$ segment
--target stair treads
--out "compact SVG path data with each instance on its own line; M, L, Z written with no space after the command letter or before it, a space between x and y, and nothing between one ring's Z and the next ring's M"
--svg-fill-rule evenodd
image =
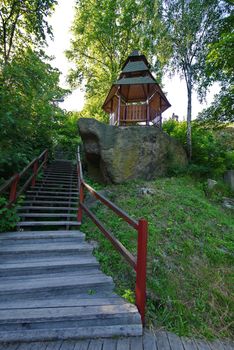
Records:
M34 239L36 240L42 238L48 238L48 239L52 238L54 239L62 237L65 238L85 238L85 234L80 231L75 230L71 231L63 230L53 230L51 231L22 231L1 233L0 236L0 242L3 240L9 240L16 239L14 240L27 239Z
M40 291L57 293L59 290L66 294L66 289L72 288L76 290L87 290L87 295L89 292L89 290L93 290L93 293L95 293L95 288L102 287L107 285L113 288L113 282L111 277L103 275L89 275L88 277L84 276L69 276L50 278L35 278L16 282L15 280L8 281L0 285L0 295L6 297L8 294L16 296L17 293L22 293L22 297L24 293L29 293L33 294L34 298L37 298L37 295L33 293Z
M35 227L44 226L80 226L81 224L80 222L76 221L22 221L18 223L17 222L17 227L26 227L37 226Z

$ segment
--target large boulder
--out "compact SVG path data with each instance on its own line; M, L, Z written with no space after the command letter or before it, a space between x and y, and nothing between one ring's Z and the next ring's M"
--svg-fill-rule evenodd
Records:
M85 157L87 162L89 175L96 180L114 183L121 183L130 179L141 179L150 180L166 174L169 168L181 168L187 165L187 156L182 146L175 140L158 128L153 126L137 126L121 127L106 125L92 118L81 118L78 122L78 127L84 146Z

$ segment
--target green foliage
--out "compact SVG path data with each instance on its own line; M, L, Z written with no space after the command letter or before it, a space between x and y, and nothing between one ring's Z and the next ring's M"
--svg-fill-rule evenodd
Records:
M147 309L146 320L147 326L158 328L163 327L180 335L212 337L231 337L232 309L234 305L232 300L233 286L231 282L233 265L233 245L234 221L231 211L225 210L219 205L210 201L205 195L202 181L197 182L189 177L177 177L160 179L146 183L142 181L133 181L120 185L113 185L105 188L112 193L114 203L123 209L136 219L142 217L146 218L149 224L147 270ZM135 286L135 275L133 271L94 224L84 214L84 223L82 227L88 238L93 239L99 242L99 246L95 253L101 264L102 270L113 277L118 293L132 300ZM93 210L98 217L132 253L136 255L136 232L104 206L100 205ZM153 190L154 194L150 196L143 196L138 194L143 186Z
M60 125L65 117L61 109L54 106L52 100L64 95L66 91L58 87L59 79L59 74L58 70L53 68L47 63L48 59L41 51L37 52L28 49L22 54L14 57L11 63L9 63L0 72L0 170L0 176L8 177L13 172L20 170L26 164L30 161L45 148L51 148L53 140L56 136L57 125Z
M67 112L63 117L57 125L56 134L56 136L54 140L53 147L54 150L58 150L60 149L64 152L68 152L69 154L75 158L75 156L77 152L77 146L81 143L81 139L79 135L78 134L78 129L77 122L79 117L80 117L78 112Z
M10 208L5 208L5 206L8 202L4 197L0 197L0 232L5 232L10 231L14 229L19 218L17 215L15 206L13 206Z
M52 35L51 28L47 22L47 18L52 12L57 1L55 0L23 0L25 1L17 0L1 0L0 5L0 66L6 64L11 61L13 54L23 52L31 43L35 48L35 43L42 44L45 40L46 33Z
M151 27L149 26L150 20L152 23L152 12L156 18L158 10L157 3L147 0L142 1L130 0L103 0L91 2L87 0L82 0L77 3L75 17L72 29L73 35L71 43L71 48L67 52L67 57L75 63L75 68L70 75L70 82L74 84L85 84L86 102L82 116L94 117L106 121L107 119L102 110L101 107L113 82L115 82L122 66L128 55L134 49L138 49L144 52L150 60L156 51L156 40L154 34L160 23L156 19ZM157 79L161 79L161 68L158 61L154 60L154 68L157 73Z
M222 176L225 170L232 169L234 165L234 153L233 132L233 128L224 129L218 133L212 130L203 128L195 122L193 124L193 132L192 136L193 144L193 154L189 170L192 173L199 176L212 176L217 177ZM170 136L174 137L184 145L186 144L186 122L177 122L173 120L169 120L163 123L163 130L167 132Z

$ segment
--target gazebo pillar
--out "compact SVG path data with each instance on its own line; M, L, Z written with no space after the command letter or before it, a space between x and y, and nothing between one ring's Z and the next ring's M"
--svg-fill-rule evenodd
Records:
M121 97L119 93L118 100L118 113L117 124L119 127L120 123L120 115L121 101Z
M146 113L147 111L146 122L147 127L149 124L150 119L149 108L149 101L147 98L147 109Z

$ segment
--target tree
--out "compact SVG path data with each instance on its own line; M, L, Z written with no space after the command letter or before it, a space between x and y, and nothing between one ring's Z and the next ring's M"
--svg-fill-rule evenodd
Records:
M75 67L70 75L69 80L73 85L85 85L86 99L86 103L83 114L90 116L99 116L102 121L105 117L101 107L109 90L112 83L116 80L122 65L127 57L133 49L139 49L151 59L154 65L158 80L161 80L161 71L157 61L152 59L155 48L155 42L152 35L159 22L155 21L150 27L149 23L153 13L157 13L157 3L147 0L142 1L132 0L102 0L98 1L80 0L77 5L75 17L72 29L73 35L71 43L71 48L67 52L68 58L75 63Z
M0 72L0 77L4 84L0 85L0 167L0 176L9 176L14 168L14 172L20 169L37 154L47 147L51 148L59 128L62 123L65 116L61 109L53 105L53 100L63 96L68 92L58 87L59 81L59 71L51 67L48 61L48 57L41 51L37 52L27 49L23 54L15 55L13 59Z
M222 126L227 123L234 122L233 110L234 100L234 90L233 85L234 75L233 71L234 53L234 35L233 31L234 21L234 16L231 12L230 15L225 17L221 22L219 34L216 40L209 45L206 60L206 73L210 81L218 81L221 86L221 90L219 94L215 96L214 100L210 107L202 111L198 116L199 121L205 125L213 128Z
M46 19L51 13L57 1L55 0L1 0L0 3L0 64L7 64L11 57L13 51L21 50L30 44L41 43L45 41L46 33L52 35L51 29L46 20Z
M166 32L168 43L171 47L172 53L171 66L173 71L178 71L184 78L186 82L188 103L187 101L187 147L190 160L192 156L192 136L191 131L192 109L192 91L197 88L201 98L205 95L205 91L209 82L205 73L206 58L208 50L209 44L213 42L218 35L221 21L227 11L227 6L223 1L215 0L164 0L162 3L162 20L166 28Z

